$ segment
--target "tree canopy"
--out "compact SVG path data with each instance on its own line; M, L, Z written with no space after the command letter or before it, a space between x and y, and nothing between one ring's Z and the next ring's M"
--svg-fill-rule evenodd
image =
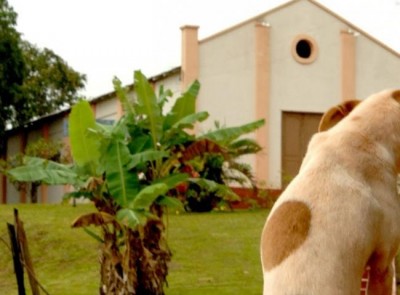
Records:
M62 107L69 106L78 99L78 91L84 87L86 77L72 69L63 59L51 50L46 48L40 48L26 40L23 40L16 28L17 20L17 14L6 0L0 0L0 136L4 138L6 128L10 126L15 127L23 126L33 119L50 113ZM4 154L4 142L0 142L0 154Z
M24 111L16 113L15 120L15 124L20 124L28 121L33 117L42 116L62 107L69 106L77 100L77 91L84 87L84 76L73 70L63 59L48 48L41 49L34 45L26 41L22 41L21 45L23 52L27 72L22 85L22 100L16 102L16 108Z
M26 68L20 43L21 37L15 28L17 15L5 0L0 0L0 132L4 132L7 122L10 122L13 115L13 102L21 97L21 89L26 72Z

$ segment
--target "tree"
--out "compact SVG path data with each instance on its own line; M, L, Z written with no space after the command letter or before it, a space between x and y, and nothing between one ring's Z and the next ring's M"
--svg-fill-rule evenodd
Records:
M51 50L47 48L41 49L34 45L26 41L21 41L21 45L27 70L27 74L22 85L22 99L15 104L15 108L19 110L14 118L14 125L20 125L29 122L30 119L43 116L61 108L70 107L77 99L77 91L84 87L85 76L80 74L75 71L60 57Z
M16 30L17 14L6 0L0 0L0 137L4 138L6 127L18 127L26 125L33 119L50 113L59 109L70 105L77 100L77 92L84 87L85 76L75 71L59 56L47 48L41 49L27 41L22 39L20 33ZM4 141L0 141L0 155L5 155Z
M15 27L17 15L9 5L6 0L0 0L0 137L4 138L6 126L11 120L15 114L14 103L22 98L21 91L22 86L26 73L26 67L23 52L20 43L21 38ZM0 147L0 152L4 152L4 144L1 140Z

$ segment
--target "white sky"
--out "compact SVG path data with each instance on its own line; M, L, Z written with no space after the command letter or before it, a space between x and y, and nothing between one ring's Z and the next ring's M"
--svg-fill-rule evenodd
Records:
M141 69L145 75L151 76L180 65L181 37L180 27L187 24L200 26L199 37L201 39L266 11L288 1L282 0L148 0L141 1L125 0L7 0L18 14L18 29L26 39L40 47L48 47L63 58L76 70L87 75L86 90L82 93L90 98L112 91L112 78L117 75L125 85L133 82L133 70ZM400 53L400 0L319 0L320 3L370 34Z

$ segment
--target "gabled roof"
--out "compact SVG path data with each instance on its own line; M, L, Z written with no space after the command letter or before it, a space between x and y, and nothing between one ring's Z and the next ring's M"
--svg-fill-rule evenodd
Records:
M292 0L274 8L259 14L253 17L228 28L210 36L199 41L202 42L206 42L217 37L233 30L237 28L250 23L259 21L262 18L292 5L299 2L304 1L316 6L325 12L331 15L348 26L352 30L357 32L369 39L394 55L400 58L400 53L392 48L386 44L380 41L365 31L339 15L317 1L315 0Z

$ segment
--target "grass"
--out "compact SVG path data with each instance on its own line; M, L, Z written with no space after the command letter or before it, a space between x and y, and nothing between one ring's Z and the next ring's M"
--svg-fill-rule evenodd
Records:
M168 281L169 285L166 289L166 295L190 295L261 294L262 286L262 277L259 259L259 238L267 213L264 209L255 211L217 212L202 214L171 214L168 218L168 241L173 254ZM51 295L73 294L77 295L98 294L99 275L98 252L98 243L81 229L73 229L69 226L76 217L93 210L91 205L81 205L74 207L67 205L17 205L26 230L31 254L38 279ZM6 227L6 222L13 223L13 206L0 204L0 295L17 295L17 290L10 251L8 248L9 240ZM27 279L25 285L29 285Z

